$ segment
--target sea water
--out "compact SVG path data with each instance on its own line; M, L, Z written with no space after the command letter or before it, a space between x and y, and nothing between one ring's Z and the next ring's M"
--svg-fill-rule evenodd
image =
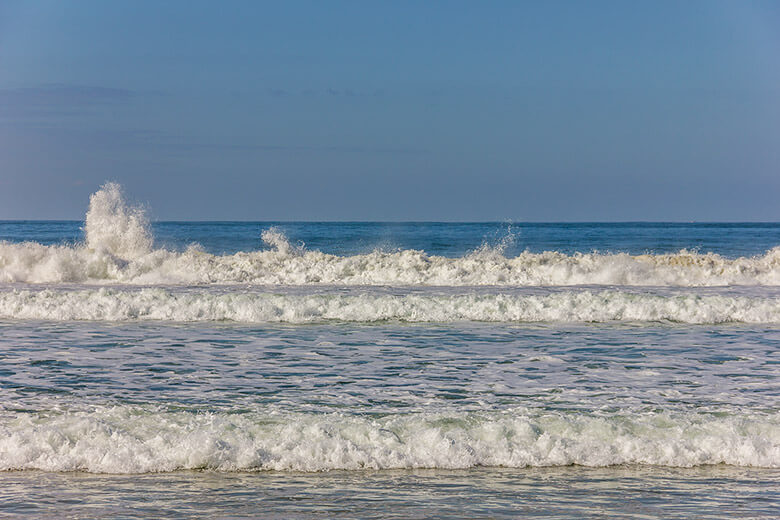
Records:
M149 223L141 207L126 203L118 186L109 183L92 196L84 222L0 222L0 514L39 517L378 517L734 517L772 518L780 515L780 224L625 224L169 222Z

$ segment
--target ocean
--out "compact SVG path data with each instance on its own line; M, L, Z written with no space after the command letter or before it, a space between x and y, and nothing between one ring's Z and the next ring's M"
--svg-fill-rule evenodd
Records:
M149 222L143 208L126 202L118 185L108 183L92 196L84 221L0 221L0 516L42 518L322 518L608 518L775 518L780 516L780 223L423 223Z

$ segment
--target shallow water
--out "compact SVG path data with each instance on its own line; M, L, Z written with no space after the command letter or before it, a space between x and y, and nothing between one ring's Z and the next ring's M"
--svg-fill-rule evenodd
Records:
M628 519L665 518L776 518L780 513L777 491L780 478L778 471L718 466L684 469L633 466L605 468L561 467L554 468L445 470L399 470L352 472L335 471L323 474L279 472L246 473L183 472L127 476L72 473L13 472L0 474L0 486L3 490L0 509L11 515L41 518L255 518L454 518L615 518Z

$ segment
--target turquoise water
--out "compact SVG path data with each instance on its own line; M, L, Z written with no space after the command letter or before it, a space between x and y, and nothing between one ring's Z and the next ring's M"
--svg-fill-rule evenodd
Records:
M142 211L126 204L117 189L109 184L93 196L85 222L0 222L0 509L7 514L36 517L279 517L605 517L777 517L780 457L780 224L614 224L148 223Z

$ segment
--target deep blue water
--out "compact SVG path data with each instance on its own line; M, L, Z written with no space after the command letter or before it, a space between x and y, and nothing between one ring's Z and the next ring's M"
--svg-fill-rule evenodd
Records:
M377 249L387 251L406 249L422 250L432 255L459 257L484 245L492 246L505 245L504 254L511 257L525 250L532 252L556 251L568 254L596 252L606 253L653 254L673 253L686 249L702 253L712 252L728 257L759 255L780 244L780 223L477 223L274 222L154 222L152 228L157 246L180 250L195 242L213 255L267 249L260 237L262 231L273 227L282 231L293 245L303 244L307 249L342 255L367 253ZM0 239L15 242L32 241L47 245L74 243L84 240L81 221L0 221Z

